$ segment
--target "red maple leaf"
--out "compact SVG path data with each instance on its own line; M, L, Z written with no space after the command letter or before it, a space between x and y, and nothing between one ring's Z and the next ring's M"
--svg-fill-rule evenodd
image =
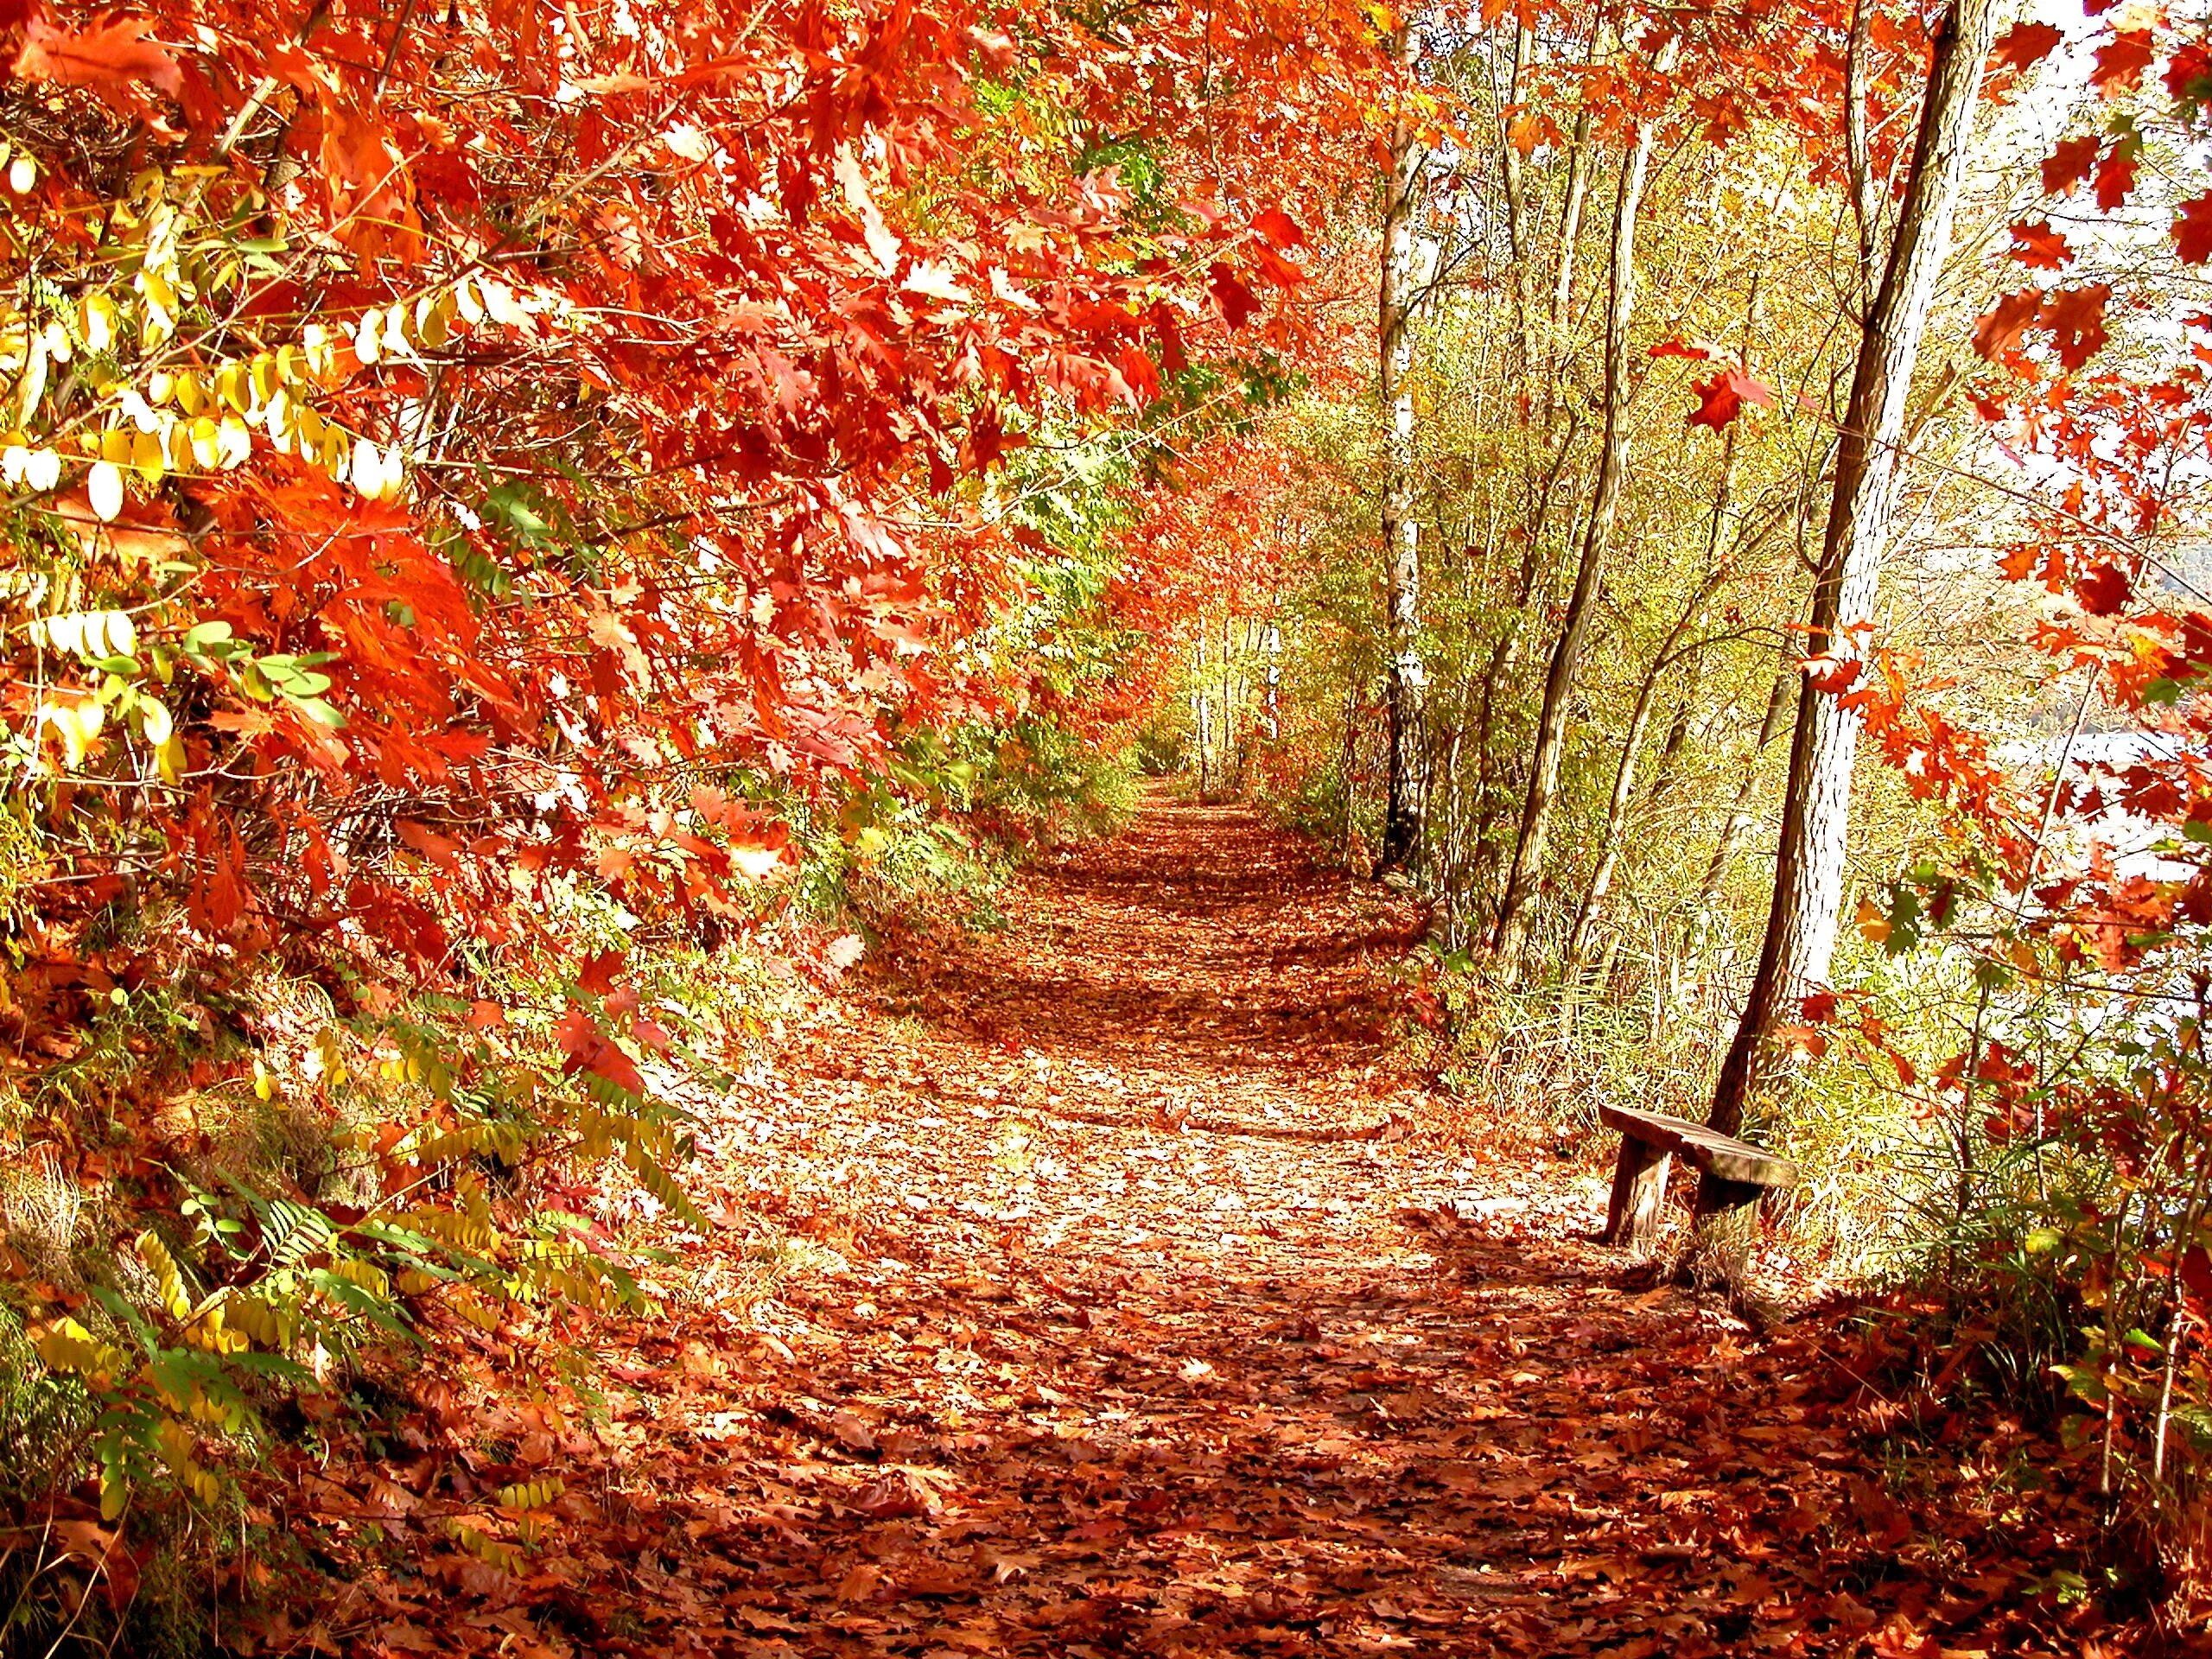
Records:
M1252 222L1252 229L1278 251L1306 245L1306 238L1301 228L1279 207L1271 207L1255 216Z
M2075 582L2075 594L2085 610L2096 616L2113 615L2125 607L2132 588L2132 578L2126 571L2110 561L2101 561Z
M2063 234L2056 231L2045 220L2016 222L2010 229L2013 242L2009 257L2034 269L2057 270L2071 261L2075 254Z
M2212 261L2212 191L2182 204L2177 212L2172 231L2179 257L2186 264L2201 264Z
M1249 289L1226 264L1216 262L1210 270L1210 287L1227 323L1233 329L1239 328L1261 308L1259 302Z
M163 47L145 38L149 24L144 18L103 22L79 32L56 27L41 14L34 12L26 26L24 41L14 64L15 73L25 79L85 86L124 86L143 80L175 97L181 89L179 67Z
M1762 407L1772 407L1776 397L1771 388L1735 366L1726 367L1709 381L1698 384L1694 388L1700 397L1699 406L1688 416L1688 424L1707 426L1718 431L1737 417L1745 400Z
M2033 22L2019 22L1997 41L1994 50L1996 62L2024 72L2050 54L2064 38L2063 31L2050 24Z
M2059 290L2049 296L2042 309L2041 324L2051 327L2060 363L2069 372L2078 369L2106 345L2108 336L2102 317L2113 291L2107 284L2100 283Z
M1688 344L1678 338L1669 338L1649 348L1649 356L1655 359L1670 357L1675 357L1694 360L1705 360L1711 357L1711 352L1704 347Z
M2116 146L2098 167L2094 181L2094 200L2100 209L2110 213L2125 204L2133 188L2140 152L2139 143L2124 143Z
M2102 143L2099 136L2090 133L2061 142L2041 165L2041 182L2046 194L2058 195L2069 194L2089 176Z
M1996 360L2017 343L2026 328L2035 323L2044 307L2043 290L2031 287L2002 296L1993 308L1980 320L1972 341L1976 353L1986 360Z
M2147 28L2118 32L2097 51L2089 83L2107 98L2137 85L2153 57L2152 32Z

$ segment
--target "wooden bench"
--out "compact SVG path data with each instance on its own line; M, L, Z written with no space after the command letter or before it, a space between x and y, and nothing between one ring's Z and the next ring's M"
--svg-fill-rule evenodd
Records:
M1751 1143L1687 1120L1621 1107L1600 1106L1600 1122L1623 1134L1604 1242L1625 1245L1640 1255L1649 1252L1657 1235L1670 1166L1677 1155L1701 1173L1696 1207L1698 1233L1704 1247L1719 1252L1718 1270L1732 1282L1740 1276L1754 1230L1758 1206L1768 1189L1795 1187L1802 1179L1798 1166Z

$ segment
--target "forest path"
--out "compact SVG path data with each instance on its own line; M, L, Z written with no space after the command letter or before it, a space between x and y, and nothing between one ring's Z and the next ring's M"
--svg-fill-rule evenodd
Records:
M1153 802L1127 834L1049 862L1018 884L1004 929L914 942L821 1000L776 1071L753 1075L707 1136L695 1188L728 1192L732 1220L772 1214L783 1243L771 1268L722 1237L692 1252L670 1321L645 1332L599 1437L598 1526L575 1531L525 1600L550 1651L773 1655L1648 1654L1916 1652L1970 1647L2015 1580L1958 1544L1922 1538L1828 1403L1851 1385L1814 1332L1759 1345L1713 1305L1671 1288L1624 1288L1623 1260L1589 1240L1604 1211L1599 1176L1449 1128L1385 1046L1376 971L1403 954L1412 918L1379 892L1314 868L1296 842L1243 811Z

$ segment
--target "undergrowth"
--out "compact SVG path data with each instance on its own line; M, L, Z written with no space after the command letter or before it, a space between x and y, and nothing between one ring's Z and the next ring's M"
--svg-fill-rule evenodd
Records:
M2021 1414L2056 1433L2069 1449L2064 1476L2105 1512L2101 1593L2117 1607L2192 1582L2207 1561L2212 1414L2204 1402L2202 1353L2157 1262L2204 1276L2201 1251L2184 1255L2208 1202L2204 1152L2181 1104L2164 1134L2111 1141L2063 1135L2016 1109L2018 1122L1993 1115L1969 1087L1917 1086L1948 1035L1904 996L1931 997L1926 977L1910 982L1877 962L1864 973L1855 1020L1876 1033L1870 1042L1808 1029L1808 1051L1747 1123L1743 1133L1799 1165L1803 1184L1765 1205L1762 1268L1801 1306L1856 1298L1870 1335L1868 1363L1913 1407L1887 1421L1898 1437L1933 1436L1954 1411ZM1502 987L1480 957L1429 947L1402 970L1408 1040L1488 1134L1509 1127L1537 1141L1580 1145L1592 1173L1608 1172L1618 1141L1598 1121L1598 1107L1612 1103L1702 1122L1733 1019L1727 985L1619 963L1610 980ZM2056 1024L2020 1030L1986 1013L1989 1040L2042 1045L2073 1064L2049 1068L2052 1089L2117 1094L2130 1086L2130 1065L2163 1065L2176 1102L2192 1097L2199 1054L2191 1023L2155 1014L2132 1038L2107 1009L2098 1017L2109 1077L2089 1071L2098 1049ZM1684 1211L1695 1182L1678 1179L1671 1203Z

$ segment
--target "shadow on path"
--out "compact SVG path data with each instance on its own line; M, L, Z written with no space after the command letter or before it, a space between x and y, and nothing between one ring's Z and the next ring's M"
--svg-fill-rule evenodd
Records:
M645 1338L596 1439L596 1502L630 1552L583 1553L562 1566L531 1628L571 1651L673 1655L1610 1655L1908 1652L1978 1646L2006 1581L1954 1581L1944 1541L1919 1542L1835 1411L1837 1367L1804 1337L1750 1351L1740 1326L1676 1291L1624 1289L1620 1259L1581 1241L1603 1215L1603 1183L1449 1125L1384 1046L1376 976L1413 938L1415 918L1380 894L1313 868L1297 844L1244 811L1152 804L1128 834L1033 871L1012 897L1007 929L918 945L814 1010L785 1072L747 1079L702 1141L734 1217L772 1217L779 1240L715 1239L682 1263L685 1306Z

